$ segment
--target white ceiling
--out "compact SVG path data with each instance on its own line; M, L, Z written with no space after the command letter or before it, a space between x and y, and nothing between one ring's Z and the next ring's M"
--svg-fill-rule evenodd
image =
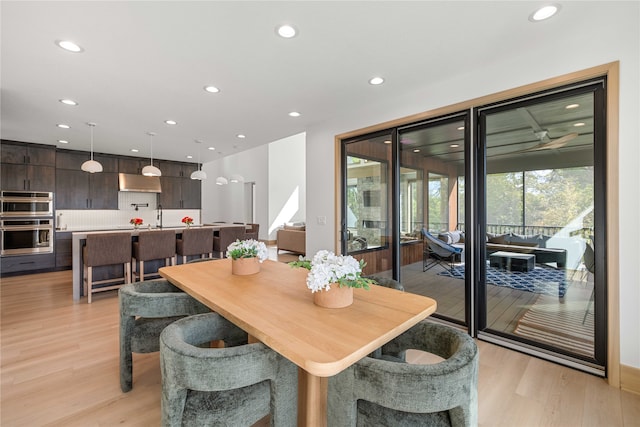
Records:
M89 150L89 122L95 122L95 151L124 155L150 156L148 130L158 133L154 140L154 158L187 161L184 155L191 154L196 162L200 146L194 140L202 140L201 160L209 161L304 131L346 111L357 111L360 106L383 103L388 97L405 95L416 89L467 71L478 63L514 55L533 43L550 43L572 28L584 29L584 15L579 12L607 2L563 2L560 14L542 23L530 23L527 16L543 3L538 1L485 2L475 1L271 2L225 2L203 1L183 2L1 1L1 139L57 145L61 148ZM285 40L275 35L276 25L290 22L299 29L299 36ZM69 53L54 45L55 40L70 39L84 47L83 53ZM370 86L367 80L378 74L387 80L382 86ZM210 84L222 89L217 95L205 92L202 87ZM65 97L80 103L72 108L57 101ZM70 124L71 130L57 129L56 123ZM178 121L177 127L164 124L166 118ZM302 117L290 118L289 111L300 111ZM57 143L58 138L71 141L66 145ZM137 155L130 152L131 147L141 150Z

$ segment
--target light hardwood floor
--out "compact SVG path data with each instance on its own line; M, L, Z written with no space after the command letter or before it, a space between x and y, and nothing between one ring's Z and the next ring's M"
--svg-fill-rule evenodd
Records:
M118 307L116 291L97 294L91 306L84 299L73 304L71 288L71 271L2 278L0 287L1 307L1 378L0 423L3 427L16 426L159 426L161 381L158 354L133 354L134 386L131 392L122 394L119 383L118 348ZM640 397L611 387L603 379L479 341L480 352L479 409L479 425L485 426L640 426ZM282 253L281 260L288 256Z

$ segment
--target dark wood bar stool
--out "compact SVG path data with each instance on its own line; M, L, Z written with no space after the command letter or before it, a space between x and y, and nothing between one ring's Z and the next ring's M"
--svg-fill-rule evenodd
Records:
M88 234L86 240L86 245L83 250L84 284L85 293L88 298L88 303L92 303L92 294L98 292L116 289L125 284L131 283L131 233L105 233L103 234ZM123 276L94 281L93 278L93 267L113 265L123 264Z
M245 239L248 239L259 240L259 224L255 223L249 223L245 225L249 226L248 227L245 231Z
M244 226L233 226L223 227L217 232L217 235L214 235L213 247L213 251L217 253L220 258L224 258L226 250L229 245L237 240L244 240L246 227Z
M139 233L137 242L133 242L132 260L133 280L134 282L138 276L140 281L145 281L145 270L144 265L145 261L157 260L164 259L164 265L175 265L176 243L176 235L174 231L168 230L163 231L148 231Z
M182 264L186 263L188 256L198 255L202 258L211 258L213 254L213 230L209 228L190 229L185 229L182 233L182 238L176 240L176 254L182 256Z

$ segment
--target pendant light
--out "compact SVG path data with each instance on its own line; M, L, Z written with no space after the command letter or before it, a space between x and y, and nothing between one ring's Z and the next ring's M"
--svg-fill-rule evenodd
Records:
M81 166L81 170L86 172L93 173L98 173L103 171L103 166L99 162L94 160L93 155L93 130L96 125L95 123L90 122L86 125L90 126L91 132L91 159L84 162Z
M228 180L225 178L221 176L216 179L216 184L219 185L224 185L228 184Z
M161 172L158 168L153 165L153 138L156 134L153 132L147 132L147 133L150 137L151 142L150 147L151 145L150 156L150 164L142 168L142 175L147 176L161 176Z
M198 170L197 170L193 172L192 173L190 177L193 180L206 180L207 176L205 172L201 170L200 157L201 151L199 145L198 147ZM203 141L197 140L195 140L196 144L199 144Z
M238 174L233 174L235 175L231 175L229 181L232 183L239 183L244 182L244 178L243 176Z

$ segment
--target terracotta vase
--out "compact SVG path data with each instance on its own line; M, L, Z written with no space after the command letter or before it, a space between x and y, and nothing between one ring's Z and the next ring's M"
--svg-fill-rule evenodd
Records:
M313 300L316 305L327 308L343 308L349 306L353 303L353 288L349 287L341 287L336 283L332 283L329 291L324 290L318 291L313 293Z
M260 263L257 257L247 258L232 259L232 274L237 275L249 275L258 273L260 270Z

